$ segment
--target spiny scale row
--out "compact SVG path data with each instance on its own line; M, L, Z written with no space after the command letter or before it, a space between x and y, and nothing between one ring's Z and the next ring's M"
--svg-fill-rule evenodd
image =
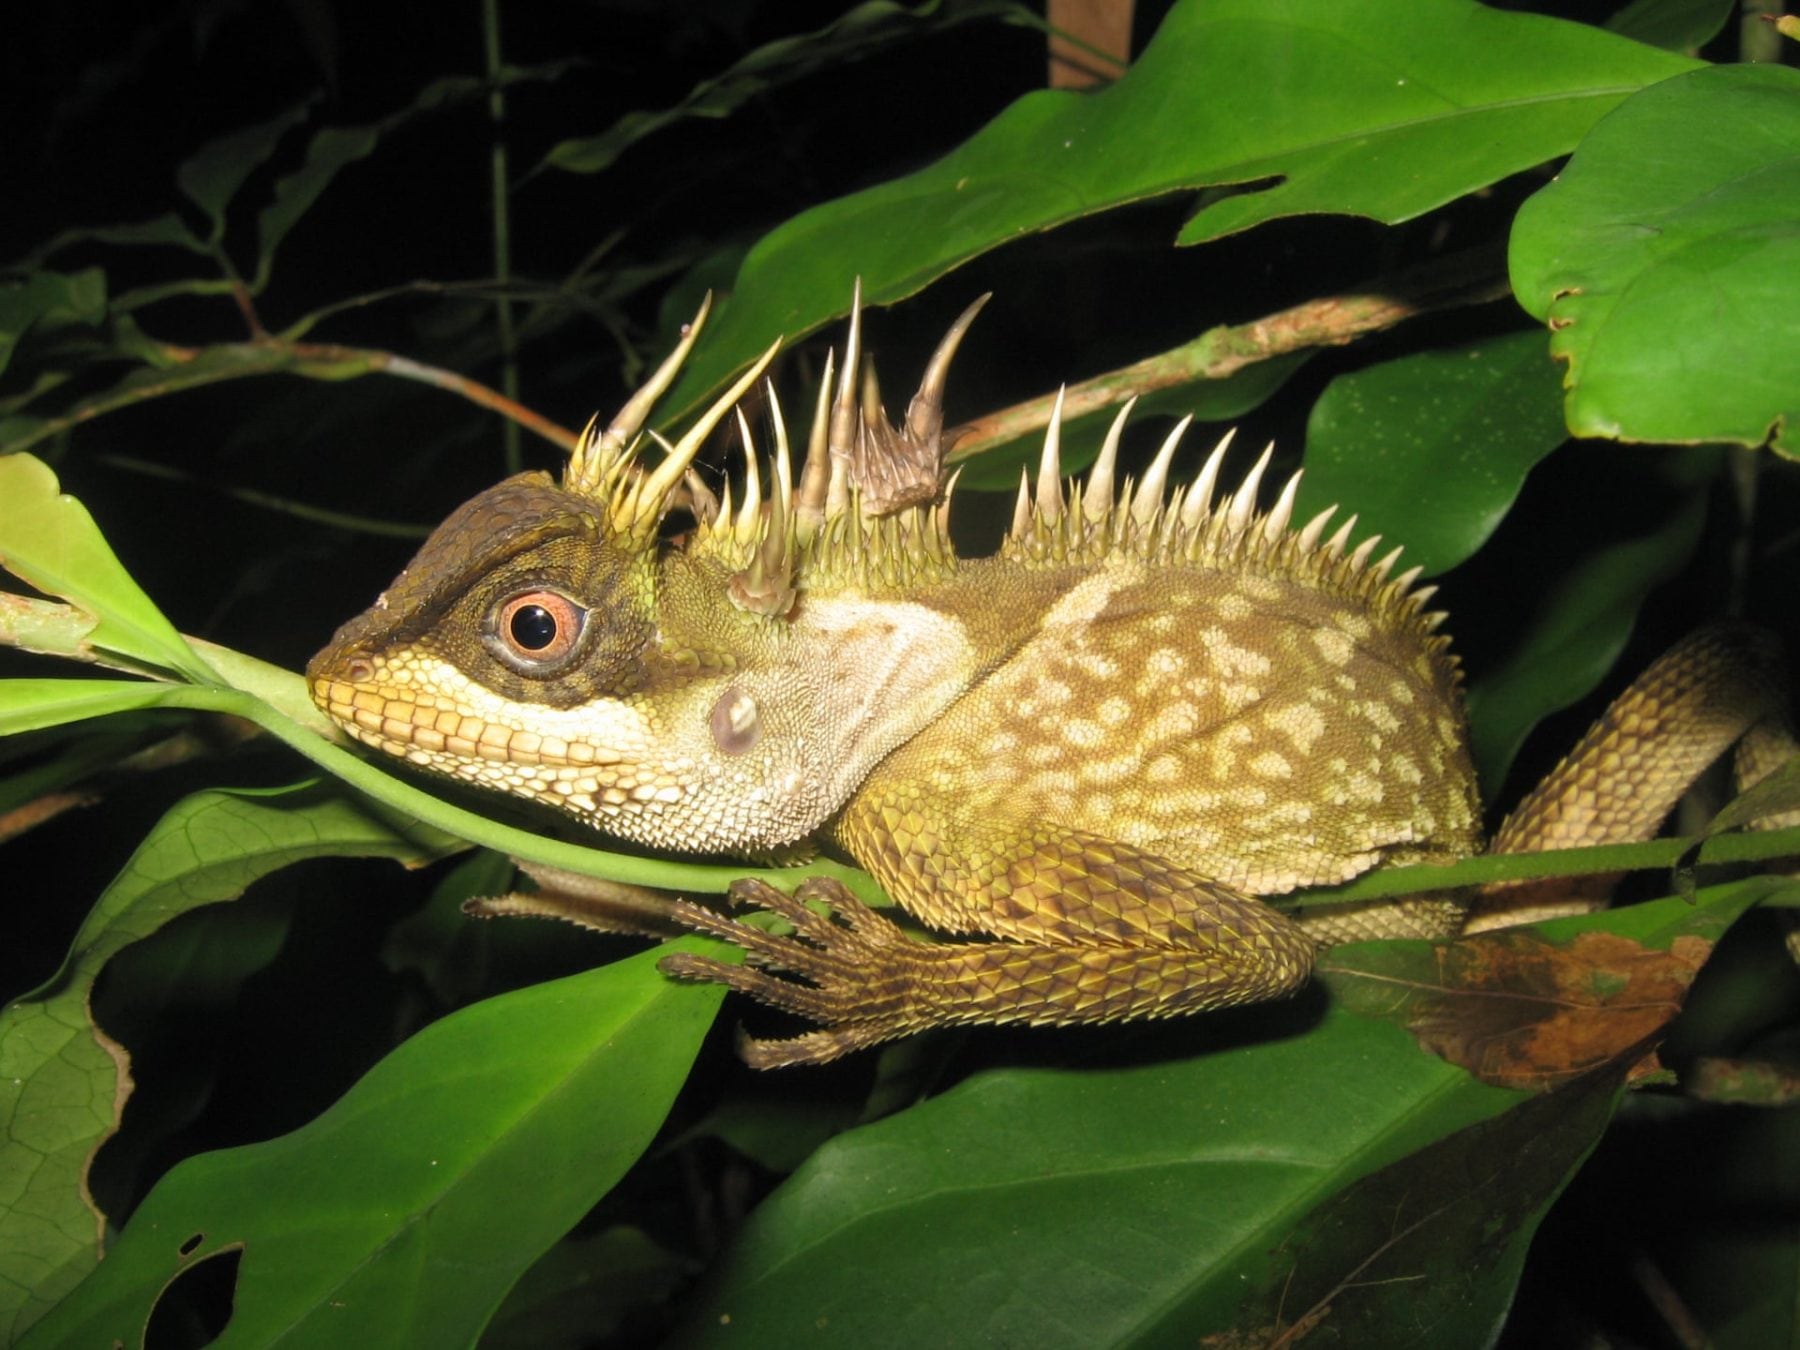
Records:
M1063 398L1060 391L1045 436L1035 488L1023 468L1010 528L1001 555L1035 563L1081 563L1128 555L1145 561L1232 564L1258 560L1271 570L1353 588L1379 607L1400 606L1434 630L1446 616L1421 614L1436 587L1413 588L1423 568L1413 567L1388 580L1402 549L1397 547L1371 562L1382 537L1373 534L1346 553L1358 517L1349 515L1328 538L1324 531L1339 508L1330 505L1297 530L1290 529L1302 472L1292 474L1267 513L1257 513L1256 500L1274 448L1268 446L1236 489L1215 500L1222 464L1236 432L1228 431L1217 443L1190 484L1169 490L1168 479L1176 451L1193 418L1183 418L1164 440L1140 482L1125 478L1122 490L1114 490L1122 430L1137 399L1129 400L1116 416L1084 485L1063 482L1059 452Z

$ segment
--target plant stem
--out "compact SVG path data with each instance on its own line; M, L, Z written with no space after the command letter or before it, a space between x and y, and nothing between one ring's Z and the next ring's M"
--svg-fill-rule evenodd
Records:
M512 302L506 291L511 279L507 149L505 137L505 95L500 79L501 59L498 0L481 0L486 75L489 82L488 111L493 134L490 156L490 188L495 282L501 291L496 300L496 319L501 356L501 392L509 402L519 404L519 376ZM518 473L524 467L517 421L509 418L502 422L503 456L507 476Z

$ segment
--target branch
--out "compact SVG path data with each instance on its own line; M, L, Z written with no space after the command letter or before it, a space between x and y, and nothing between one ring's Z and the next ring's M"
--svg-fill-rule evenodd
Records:
M191 347L156 343L151 349L160 365L132 374L113 388L79 402L66 413L44 420L3 447L6 451L23 450L95 418L147 400L232 379L285 372L321 379L345 379L380 373L428 384L502 415L568 453L573 450L577 435L477 380L385 351L322 343L300 342L271 337L248 342Z
M1490 302L1510 295L1510 287L1490 250L1475 250L1406 272L1361 291L1313 300L1247 323L1215 327L1185 345L1071 386L1064 393L1064 421L1121 404L1129 398L1200 381L1224 379L1253 364L1309 348L1341 346L1429 312ZM959 462L1046 428L1057 396L1048 394L965 423L945 435L956 440L948 462Z

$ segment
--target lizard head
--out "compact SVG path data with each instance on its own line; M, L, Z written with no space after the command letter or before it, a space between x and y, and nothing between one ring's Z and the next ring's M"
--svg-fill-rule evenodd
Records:
M420 767L557 806L627 835L656 841L657 830L618 827L660 815L690 792L694 779L720 777L717 758L744 757L761 728L756 717L733 709L733 681L755 683L761 649L749 629L759 618L705 597L708 588L690 567L672 567L657 532L700 445L774 357L772 347L651 470L639 465L640 429L655 399L671 384L707 315L704 307L672 355L604 431L589 424L559 484L542 472L517 475L474 497L443 522L373 606L344 625L307 666L314 701L356 740ZM703 736L692 735L694 705L723 710L698 714Z
M604 430L589 424L559 483L543 472L518 475L482 493L450 515L370 609L344 625L307 668L316 703L357 741L425 769L552 805L626 838L687 851L777 847L814 831L842 797L841 773L824 760L858 713L838 705L859 701L819 687L819 661L805 659L793 629L806 559L828 556L845 576L942 564L942 513L918 502L939 488L942 371L966 320L933 363L905 428L878 427L896 445L922 444L912 480L880 483L906 520L887 519L887 534L845 528L843 515L874 514L872 476L844 485L859 459L882 459L848 377L835 407L822 407L802 475L794 475L778 408L771 397L777 443L764 492L748 427L739 413L747 466L739 505L715 499L689 468L703 442L768 366L773 346L654 463L641 462L642 427L654 402L672 382L706 318L704 307L674 352ZM664 516L677 502L690 506L697 522L680 548L659 537ZM889 535L933 546L916 552L877 546Z

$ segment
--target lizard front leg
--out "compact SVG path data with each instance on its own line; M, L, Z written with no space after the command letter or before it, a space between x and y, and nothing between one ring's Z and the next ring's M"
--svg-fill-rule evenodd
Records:
M744 1040L740 1051L754 1067L821 1062L871 1044L933 1026L1006 1023L1059 1024L1168 1016L1273 998L1297 989L1310 975L1315 944L1292 921L1260 902L1140 850L1046 822L963 818L923 793L864 789L838 822L839 840L910 913L940 930L993 935L990 941L934 943L916 941L833 883L812 881L793 899L750 882L735 891L793 923L794 937L777 937L696 907L677 910L683 923L743 945L758 969L687 955L671 956L662 966L670 975L717 980L774 1006L827 1024L822 1030L784 1041ZM801 901L828 899L836 918L818 915ZM799 976L804 983L770 974L772 968Z

